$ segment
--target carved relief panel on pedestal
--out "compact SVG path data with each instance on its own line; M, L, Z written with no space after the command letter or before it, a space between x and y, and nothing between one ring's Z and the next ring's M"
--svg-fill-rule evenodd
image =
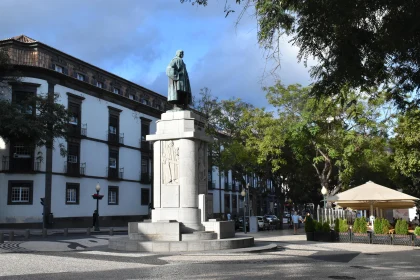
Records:
M162 167L162 174L161 178L164 185L171 184L179 184L179 142L177 141L170 140L168 141L162 141L161 159Z

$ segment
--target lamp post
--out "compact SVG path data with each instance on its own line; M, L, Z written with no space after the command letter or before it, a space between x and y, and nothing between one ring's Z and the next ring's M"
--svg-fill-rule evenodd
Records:
M251 215L251 207L249 195L250 189L250 184L248 183L246 187L247 200L248 210L248 216L250 219Z
M103 197L103 195L99 195L100 187L99 183L98 182L95 188L97 193L92 195L93 199L96 199L96 210L94 214L94 231L99 231L99 199L100 201Z
M246 223L245 219L246 207L246 191L244 187L241 192L241 196L243 197L243 224L244 234L246 234Z
M326 207L326 198L327 190L324 185L321 190L322 196L323 194L324 202L324 210Z

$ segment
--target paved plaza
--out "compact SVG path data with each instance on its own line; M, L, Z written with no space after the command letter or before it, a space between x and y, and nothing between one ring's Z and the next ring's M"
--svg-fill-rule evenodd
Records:
M7 241L0 245L0 279L420 279L420 250L414 247L336 243L308 242L301 228L301 233L295 236L291 230L266 231L248 235L254 236L256 244L255 248L223 251L166 254L146 253L132 253L112 251L107 248L109 235L71 235L67 237L51 236L46 238L34 237L29 240ZM238 231L237 235L244 235Z

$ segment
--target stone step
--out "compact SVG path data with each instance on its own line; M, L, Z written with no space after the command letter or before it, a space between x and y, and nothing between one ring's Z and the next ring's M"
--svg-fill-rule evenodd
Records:
M121 251L146 252L181 252L222 250L236 249L250 247L254 246L254 237L249 236L245 237L239 237L223 239L209 240L178 241L145 241L131 240L127 237L118 237L110 238L109 243L109 249Z
M184 241L203 240L212 240L217 239L217 233L216 233L213 231L195 231L197 232L190 233L186 233L181 235L181 240Z

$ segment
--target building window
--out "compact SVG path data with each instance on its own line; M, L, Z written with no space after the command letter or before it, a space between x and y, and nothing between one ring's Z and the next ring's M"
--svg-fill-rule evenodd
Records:
M109 152L109 168L117 169L118 167L118 157L119 151L114 149L110 149Z
M149 184L150 183L149 168L149 159L146 157L142 157L141 160L141 177L140 179L141 183L145 184Z
M141 99L141 103L145 105L149 105L149 101L146 99Z
M69 123L73 125L77 126L79 125L80 113L80 104L71 102L69 102L68 112L69 114Z
M80 184L74 183L66 183L66 204L79 204L79 194Z
M133 94L129 94L129 99L134 100L135 99Z
M22 113L30 115L34 114L35 102L34 100L31 100L31 97L35 95L33 92L19 91L14 91L13 94L13 103L15 103L19 108Z
M59 66L60 65L55 65L55 69L54 70L60 73L61 73L65 72L63 71L63 67Z
M8 196L8 203L9 205L14 204L32 204L33 198L33 181L9 181Z
M119 109L108 106L109 108L109 121L108 136L108 140L109 142L120 143L119 126L119 115L121 111Z
M76 73L76 78L81 81L85 81L85 75L84 75L80 73Z
M150 134L150 121L147 121L142 119L141 124L141 141L146 141L146 136Z
M114 157L110 157L109 160L109 167L112 168L117 168L117 159Z
M97 80L96 85L97 87L102 88L103 88L103 83L98 81Z
M119 167L118 161L119 151L117 148L110 148L109 151L109 158L108 173L108 177L111 178L116 179L120 178L119 173L118 167Z
M118 94L119 96L120 92L120 89L116 88L113 88L113 93Z
M142 188L141 191L141 205L149 205L150 201L149 196L150 190L145 188Z
M111 205L118 205L119 189L118 187L114 186L109 186L108 189L108 204Z

